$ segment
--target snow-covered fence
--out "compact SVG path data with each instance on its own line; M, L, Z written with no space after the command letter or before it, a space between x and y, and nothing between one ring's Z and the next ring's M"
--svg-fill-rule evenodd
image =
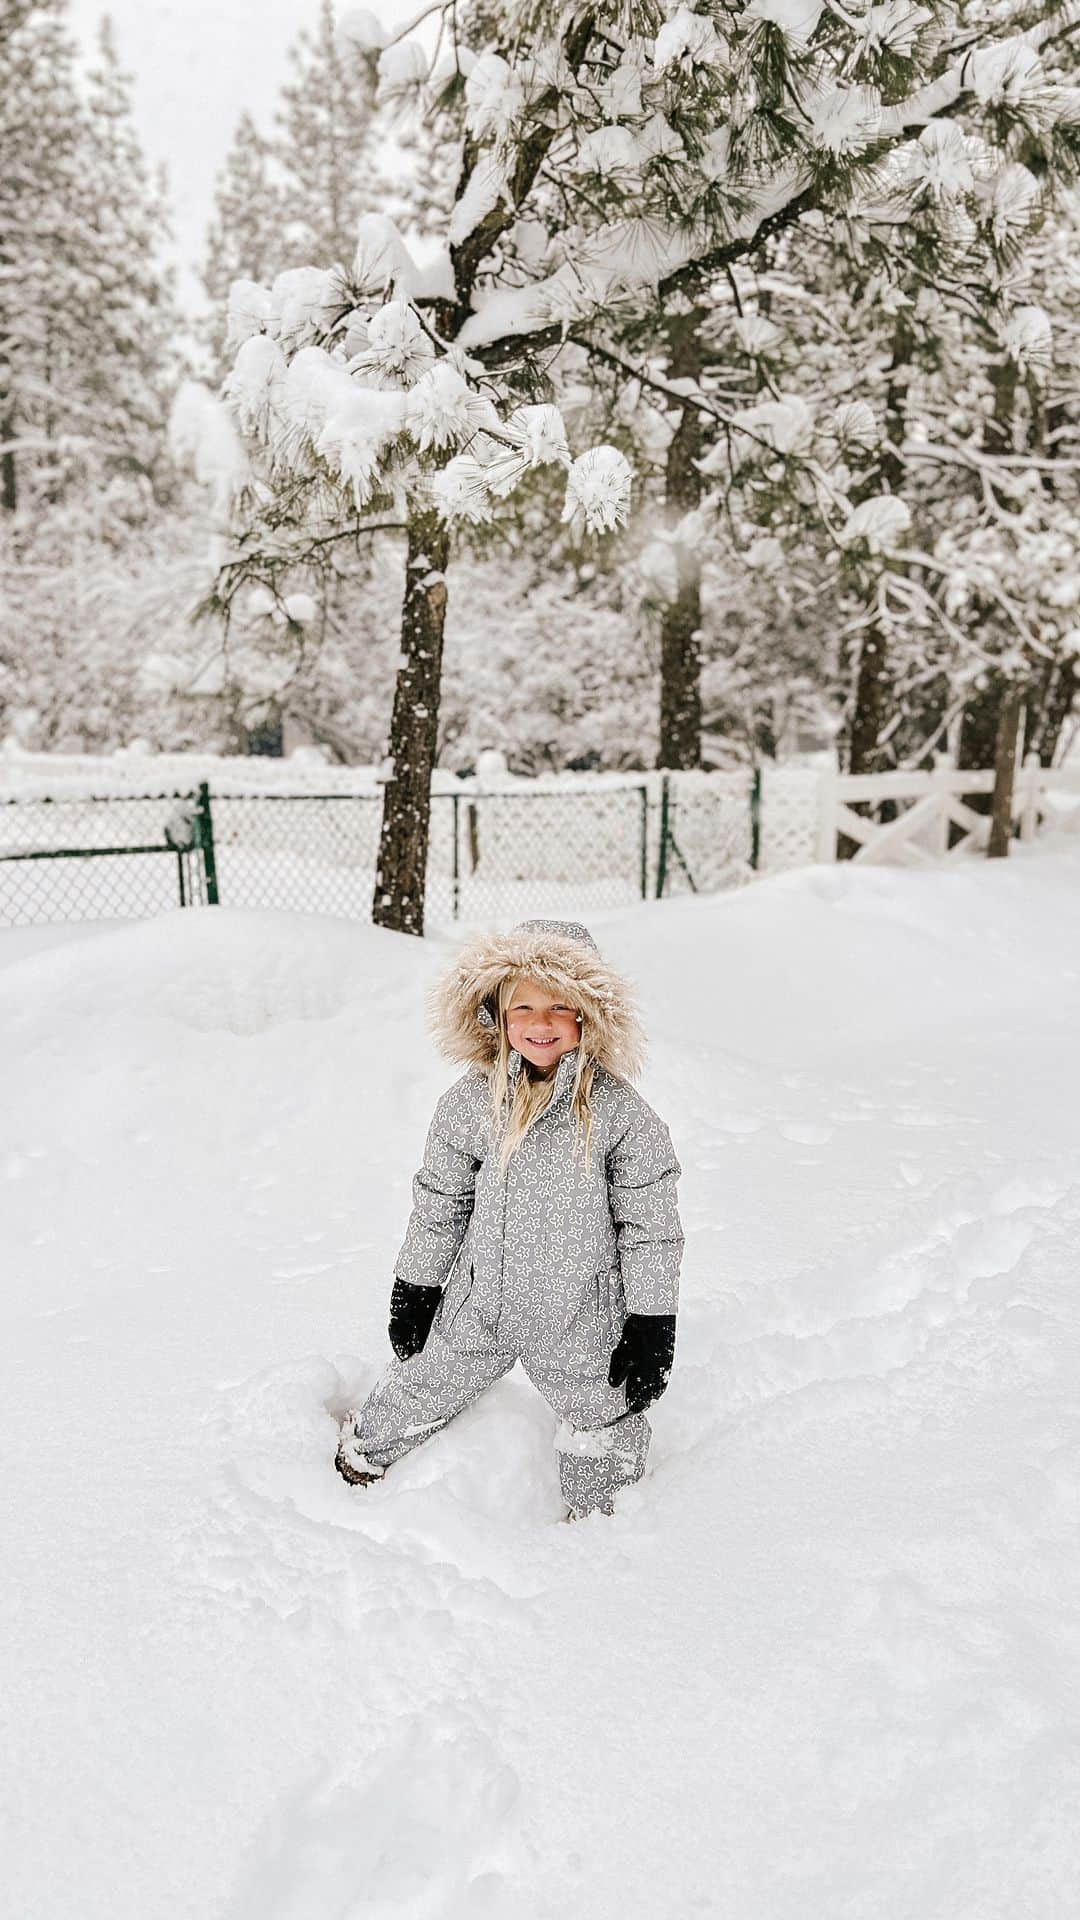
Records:
M207 788L202 786L194 792L78 798L28 795L0 800L0 924L145 917L178 905L213 904L216 898Z
M693 891L707 893L743 884L755 875L837 858L842 834L856 842L856 860L922 863L984 849L990 820L967 802L993 790L993 770L958 770L943 760L931 771L849 777L822 762L729 772L637 773L526 778L437 775L432 792L426 914L428 928L493 924L533 913L576 913ZM0 923L143 916L183 903L280 908L364 919L371 913L381 817L381 789L374 770L335 770L230 762L184 791L132 792L138 763L89 763L97 773L41 757L24 760L6 798L0 773ZM1017 778L1013 813L1021 838L1031 840L1044 820L1080 803L1080 771L1042 768L1031 755ZM185 762L174 756L157 764L176 779Z
M995 779L994 769L959 769L947 755L938 755L933 770L899 771L868 775L841 775L832 767L823 767L817 779L818 859L825 861L836 859L841 836L857 844L852 858L859 862L923 865L987 850L991 816L967 804L974 795L992 795ZM1021 840L1032 841L1044 821L1052 820L1080 799L1080 768L1044 768L1035 753L1029 753L1013 784L1012 817ZM891 817L885 820L853 811L857 802L879 807L888 801Z

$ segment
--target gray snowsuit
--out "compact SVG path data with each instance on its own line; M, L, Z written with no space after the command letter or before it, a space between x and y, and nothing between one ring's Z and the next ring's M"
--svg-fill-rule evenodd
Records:
M641 1036L626 984L602 960L590 935L576 923L533 921L472 944L437 985L430 1004L442 1051L474 1064L439 1098L413 1188L413 1206L394 1275L410 1283L444 1289L425 1347L408 1361L392 1363L353 1420L357 1446L375 1468L384 1468L444 1425L518 1361L562 1422L556 1436L562 1492L572 1512L611 1511L614 1491L643 1475L651 1430L643 1413L627 1413L625 1387L610 1387L607 1368L628 1313L675 1314L683 1237L675 1195L680 1169L665 1125L624 1076L640 1065ZM504 1173L491 1149L490 1067L499 1045L493 994L508 973L536 978L583 1012L582 1041L593 1061L591 1168L573 1154L572 1090L580 1046L558 1061L550 1102L518 1145ZM512 1087L525 1065L513 1048L506 1062Z

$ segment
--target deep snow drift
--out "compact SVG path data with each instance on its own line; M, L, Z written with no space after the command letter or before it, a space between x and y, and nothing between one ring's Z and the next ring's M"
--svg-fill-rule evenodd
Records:
M1042 848L928 873L816 867L730 894L590 917L601 944L639 983L653 1052L642 1089L669 1122L682 1162L687 1250L676 1374L659 1408L649 1474L612 1519L561 1526L551 1415L519 1371L373 1490L352 1492L330 1471L339 1411L386 1365L385 1303L431 1106L451 1077L422 1031L422 987L449 947L311 918L204 911L113 930L0 936L3 1522L4 1911L21 1920L569 1920L687 1920L1055 1920L1080 1910L1080 1104L1080 854Z

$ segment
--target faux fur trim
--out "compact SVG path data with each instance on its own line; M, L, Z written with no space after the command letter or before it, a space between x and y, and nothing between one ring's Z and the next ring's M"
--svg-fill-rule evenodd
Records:
M441 1054L452 1061L486 1069L492 1067L498 1050L495 1025L486 1023L481 1010L507 976L527 975L554 992L559 992L586 1017L592 1039L591 1056L615 1076L630 1081L640 1073L645 1053L645 1042L632 990L626 980L591 947L574 938L550 931L537 932L519 929L480 935L463 947L450 967L436 980L428 995L429 1022Z

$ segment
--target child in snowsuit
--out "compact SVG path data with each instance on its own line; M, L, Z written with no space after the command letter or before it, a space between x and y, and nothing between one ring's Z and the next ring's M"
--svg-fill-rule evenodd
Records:
M359 1410L345 1416L337 1467L352 1484L368 1484L413 1446L430 1437L519 1360L561 1421L556 1437L562 1493L571 1516L612 1511L615 1491L643 1476L651 1432L643 1410L665 1390L672 1365L683 1237L675 1193L680 1170L666 1126L629 1083L640 1067L643 1040L627 987L579 923L532 919L469 944L434 988L429 1007L441 1052L469 1069L438 1101L413 1189L413 1207L395 1269L389 1336L397 1357Z

